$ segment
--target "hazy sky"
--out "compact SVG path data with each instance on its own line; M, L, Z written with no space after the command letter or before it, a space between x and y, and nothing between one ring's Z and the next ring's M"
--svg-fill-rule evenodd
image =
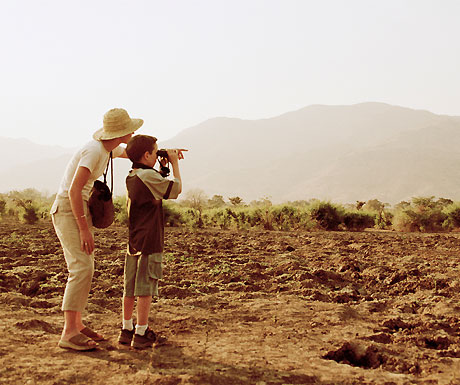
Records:
M312 104L351 104L369 101L378 101L445 114L460 115L460 52L458 41L460 34L460 0L198 0L77 0L0 0L0 40L2 49L0 94L1 102L0 136L25 137L36 142L72 147L85 143L101 125L104 112L113 107L125 107L132 117L144 118L145 124L141 132L155 135L161 140L168 139L184 129L216 116L238 117L248 119L267 118Z

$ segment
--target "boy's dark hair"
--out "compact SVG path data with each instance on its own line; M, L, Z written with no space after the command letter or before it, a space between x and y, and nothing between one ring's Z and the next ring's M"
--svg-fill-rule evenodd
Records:
M150 154L154 149L157 138L151 136L145 135L136 135L131 138L127 144L126 148L126 152L129 158L132 162L136 162L140 160L147 150Z

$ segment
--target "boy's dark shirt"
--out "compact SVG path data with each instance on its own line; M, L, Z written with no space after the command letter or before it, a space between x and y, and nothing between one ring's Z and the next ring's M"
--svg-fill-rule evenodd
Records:
M162 199L177 198L180 185L179 179L169 180L161 176L159 172L149 167L142 164L135 163L126 180L126 184L128 192L129 239L129 254L135 254L140 252L145 255L156 253L162 253L164 246L164 214L162 204Z

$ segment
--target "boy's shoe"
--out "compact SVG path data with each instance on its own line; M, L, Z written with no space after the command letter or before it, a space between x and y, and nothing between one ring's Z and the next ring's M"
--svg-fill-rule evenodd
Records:
M131 345L132 340L135 333L135 328L131 329L133 330L122 329L119 336L118 343L124 345Z
M144 335L140 335L136 333L134 333L134 338L132 342L132 347L137 348L135 349L140 349L152 347L153 343L157 341L157 336L148 326L147 328Z

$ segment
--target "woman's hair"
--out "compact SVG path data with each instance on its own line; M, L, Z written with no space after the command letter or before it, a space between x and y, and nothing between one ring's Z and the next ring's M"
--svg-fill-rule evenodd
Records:
M152 153L154 149L157 138L151 136L145 135L136 135L131 138L127 144L126 148L126 152L129 158L132 162L136 162L140 160L145 153L146 152Z

